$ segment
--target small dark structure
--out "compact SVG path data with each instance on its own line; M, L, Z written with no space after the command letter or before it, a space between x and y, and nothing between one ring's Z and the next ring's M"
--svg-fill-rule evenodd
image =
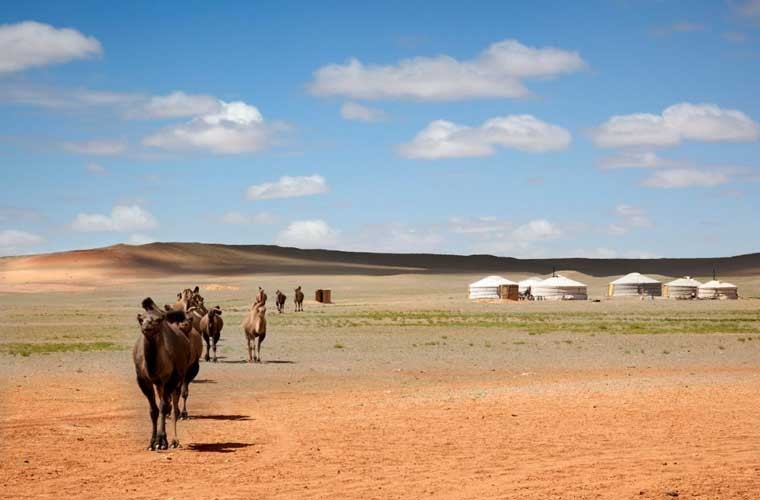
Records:
M331 290L327 289L318 289L315 293L315 298L316 302L321 303L331 303Z
M499 285L498 290L498 294L500 299L507 300L511 300L515 301L519 300L519 293L517 284L511 284L509 285Z

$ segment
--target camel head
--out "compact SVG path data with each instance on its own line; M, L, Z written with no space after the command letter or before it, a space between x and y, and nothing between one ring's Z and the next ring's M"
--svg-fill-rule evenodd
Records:
M166 311L162 311L152 299L149 297L142 301L142 306L146 313L137 314L137 320L140 326L142 332L146 337L151 338L155 336L161 331L162 324L165 320L171 323L179 323L185 319L185 315L184 311L178 310Z
M193 319L191 315L185 315L185 318L181 321L177 323L178 329L186 335L190 333L193 327Z
M210 318L213 318L217 316L221 316L222 315L222 311L220 307L218 305L211 309L210 309L208 313Z

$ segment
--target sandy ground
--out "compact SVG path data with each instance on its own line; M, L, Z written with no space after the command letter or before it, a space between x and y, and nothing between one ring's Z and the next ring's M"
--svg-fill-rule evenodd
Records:
M220 303L228 313L219 363L203 363L189 400L191 420L178 424L182 449L148 453L149 423L147 404L135 384L129 351L37 354L28 357L0 355L0 482L3 498L381 498L674 498L760 499L760 333L664 333L641 335L565 332L532 335L524 331L496 328L345 324L333 316L391 310L402 316L416 311L455 310L469 316L504 310L562 317L579 312L602 312L614 319L632 315L717 314L727 311L755 318L760 301L721 303L624 302L569 304L471 304L463 299L458 282L469 277L276 277L242 280L198 278L198 283L218 285L208 292L207 301ZM147 290L160 302L170 298L181 283L163 279L89 293L4 295L0 304L0 343L93 336L128 346L137 337L136 306ZM299 279L308 290L328 282L338 303L330 307L307 302L304 315L271 315L263 365L246 365L238 322L258 283L270 290Z

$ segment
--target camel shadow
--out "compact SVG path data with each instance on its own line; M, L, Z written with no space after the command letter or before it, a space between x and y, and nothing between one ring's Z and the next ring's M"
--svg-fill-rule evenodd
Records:
M221 363L232 364L238 364L247 363L247 360L243 359L241 360L224 360L220 361Z
M252 420L250 416L246 415L236 414L222 414L218 415L203 415L191 416L192 419L197 420L211 420L234 421L243 421Z
M214 384L218 383L214 380L208 379L195 379L197 380L193 380L192 383L199 384Z
M295 364L295 362L290 360L268 360L263 362L266 364Z
M220 443L193 443L189 444L188 448L193 451L204 452L231 453L238 449L249 447L254 445L251 443L229 442L224 442Z

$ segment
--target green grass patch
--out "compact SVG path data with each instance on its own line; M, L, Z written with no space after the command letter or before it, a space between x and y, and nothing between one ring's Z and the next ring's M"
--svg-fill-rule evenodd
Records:
M67 343L47 342L45 343L12 343L0 344L0 352L12 355L19 355L27 357L33 354L46 354L64 352L83 352L106 351L115 351L124 350L124 346L111 342L95 342L85 343L81 342L73 343Z

